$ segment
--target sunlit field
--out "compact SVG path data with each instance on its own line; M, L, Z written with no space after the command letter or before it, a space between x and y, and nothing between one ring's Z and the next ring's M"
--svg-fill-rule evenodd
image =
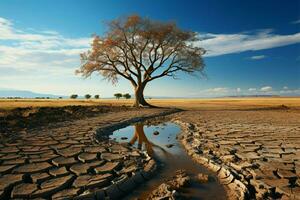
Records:
M221 98L199 99L152 99L146 100L150 103L156 106L163 107L175 107L185 109L202 109L206 110L213 109L245 109L254 108L273 107L280 106L284 105L291 108L300 108L300 97L271 97L269 98ZM118 99L108 99L90 100L76 99L78 100L70 99L0 99L0 109L10 109L22 107L51 107L70 106L79 105L83 106L102 105L122 106L123 105L129 106L133 104L133 100Z

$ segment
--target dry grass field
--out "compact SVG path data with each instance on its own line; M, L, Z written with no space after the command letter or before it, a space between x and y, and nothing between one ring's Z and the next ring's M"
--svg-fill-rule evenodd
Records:
M250 109L257 108L276 107L284 105L290 108L300 108L300 97L276 97L262 98L256 97L258 98L222 98L200 99L154 99L148 100L151 104L162 107L174 107L191 110L196 109L205 110L234 109ZM0 109L4 110L23 107L56 107L78 105L84 106L101 105L114 105L118 106L125 105L129 106L133 104L133 99L129 100L121 99L120 100L112 99L87 100L79 99L76 100L70 99L8 99L0 99Z
M197 109L206 110L215 109L245 109L258 108L271 107L275 107L283 105L293 108L300 108L300 98L214 98L210 99L156 99L149 101L154 105L166 107L176 107L184 109Z

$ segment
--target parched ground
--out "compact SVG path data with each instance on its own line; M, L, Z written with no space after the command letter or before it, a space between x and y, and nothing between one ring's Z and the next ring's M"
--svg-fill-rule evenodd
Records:
M17 137L15 135L13 140L6 142L0 141L0 199L25 198L63 199L80 195L85 195L89 197L95 197L96 194L98 199L104 199L104 196L116 197L122 193L126 193L128 188L133 187L139 183L141 178L146 179L149 172L153 166L151 159L142 152L129 146L111 142L99 141L95 141L95 133L97 129L105 128L105 130L111 129L117 125L124 124L136 121L144 117L157 116L167 111L163 109L140 109L106 113L95 117L84 118L86 119L61 122L56 124L52 122L51 126L35 127L35 129L26 129L19 131ZM137 174L138 171L142 173Z
M278 109L231 110L216 110L188 111L175 114L174 117L181 121L190 123L195 126L195 130L187 139L193 148L194 152L213 161L230 170L233 176L224 177L224 184L230 184L236 179L241 180L248 188L252 194L252 198L262 199L266 198L291 199L300 199L300 111L284 108Z
M148 178L147 173L134 180L128 179L139 171L145 172L154 166L150 159L141 152L128 146L115 143L96 142L95 137L95 131L99 128L103 130L122 124L127 124L146 117L153 117L168 111L164 109L134 109L121 106L115 109L112 105L130 105L132 101L112 101L108 100L88 101L34 100L4 101L0 102L0 133L0 172L0 199L19 198L31 198L62 199L67 196L90 195L95 195L96 188L106 188L96 192L98 198L122 193L126 193L127 189L140 183L139 178ZM231 176L217 167L216 172L221 175L223 184L228 185L238 180L245 184L250 192L252 198L263 199L300 199L300 98L266 98L234 99L179 100L151 100L155 105L167 107L179 107L187 110L171 115L169 119L174 119L191 124L191 131L186 137L195 154L205 157L211 163L217 163L230 171ZM113 185L118 187L109 187Z

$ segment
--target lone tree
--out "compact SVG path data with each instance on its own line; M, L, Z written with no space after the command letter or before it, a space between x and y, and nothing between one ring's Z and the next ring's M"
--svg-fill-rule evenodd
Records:
M74 99L78 98L78 95L77 94L73 94L69 97L72 99Z
M90 94L86 94L85 97L86 99L90 99L91 97L91 95Z
M126 99L130 99L131 97L132 96L128 93L124 94L123 93L123 97Z
M122 95L121 93L116 93L113 95L117 98L115 99L119 99L123 96Z
M96 99L99 99L100 97L100 95L94 95L95 100Z
M147 84L156 79L169 76L175 78L177 73L181 71L191 74L195 72L203 72L204 64L202 56L205 52L204 48L197 47L192 44L198 40L196 32L182 30L177 27L175 23L167 23L154 21L134 15L126 18L111 21L108 25L108 32L102 36L95 35L92 45L91 50L81 54L81 66L77 73L79 73L84 77L89 77L92 73L96 72L115 85L120 77L127 79L132 85L134 89L135 99L134 106L152 106L145 101L144 94L144 90Z

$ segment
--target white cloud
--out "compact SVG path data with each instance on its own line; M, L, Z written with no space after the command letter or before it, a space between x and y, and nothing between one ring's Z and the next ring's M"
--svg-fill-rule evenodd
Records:
M274 34L271 29L267 29L254 32L247 32L231 34L226 34L204 33L199 33L200 41L195 42L194 45L197 46L202 47L207 50L207 54L204 56L216 56L247 51L253 51L267 49L284 46L292 44L299 43L300 41L300 33L285 35Z
M206 92L219 93L219 92L223 93L228 92L228 88L222 87L216 87L218 88L214 88L206 89Z
M49 35L42 32L38 34L26 32L15 28L13 23L10 20L3 18L0 17L0 40L5 40L28 41L35 41L44 40L55 39L56 37L56 35Z
M296 89L294 89L292 90L286 89L279 91L280 94L285 95L300 95L300 88Z
M272 91L272 87L270 86L265 86L261 88L260 91L264 92L268 92Z
M288 90L289 88L286 86L283 87L284 90Z
M295 24L299 24L300 23L300 19L293 21L290 23Z
M266 56L264 55L258 55L254 56L251 56L250 59L254 60L258 60L266 58Z
M250 88L247 90L251 92L256 91L256 88Z
M194 91L192 91L187 95L191 96L196 97L212 97L223 96L227 96L234 93L234 89L229 88L225 87L216 87L212 88L210 88Z
M79 54L87 50L90 46L91 38L68 38L61 35L57 32L51 30L39 31L32 29L21 30L15 27L14 23L7 19L0 17L0 70L9 68L24 72L31 73L32 70L40 72L40 75L45 74L57 75L61 73L61 75L73 75L75 69L80 65Z
M291 89L283 90L285 89L279 90L273 89L273 87L271 86L265 86L261 88L259 88L251 87L247 89L243 90L242 88L220 87L205 89L191 93L188 95L195 97L216 97L233 96L262 95L271 95L292 96L300 96L300 88L295 89Z

